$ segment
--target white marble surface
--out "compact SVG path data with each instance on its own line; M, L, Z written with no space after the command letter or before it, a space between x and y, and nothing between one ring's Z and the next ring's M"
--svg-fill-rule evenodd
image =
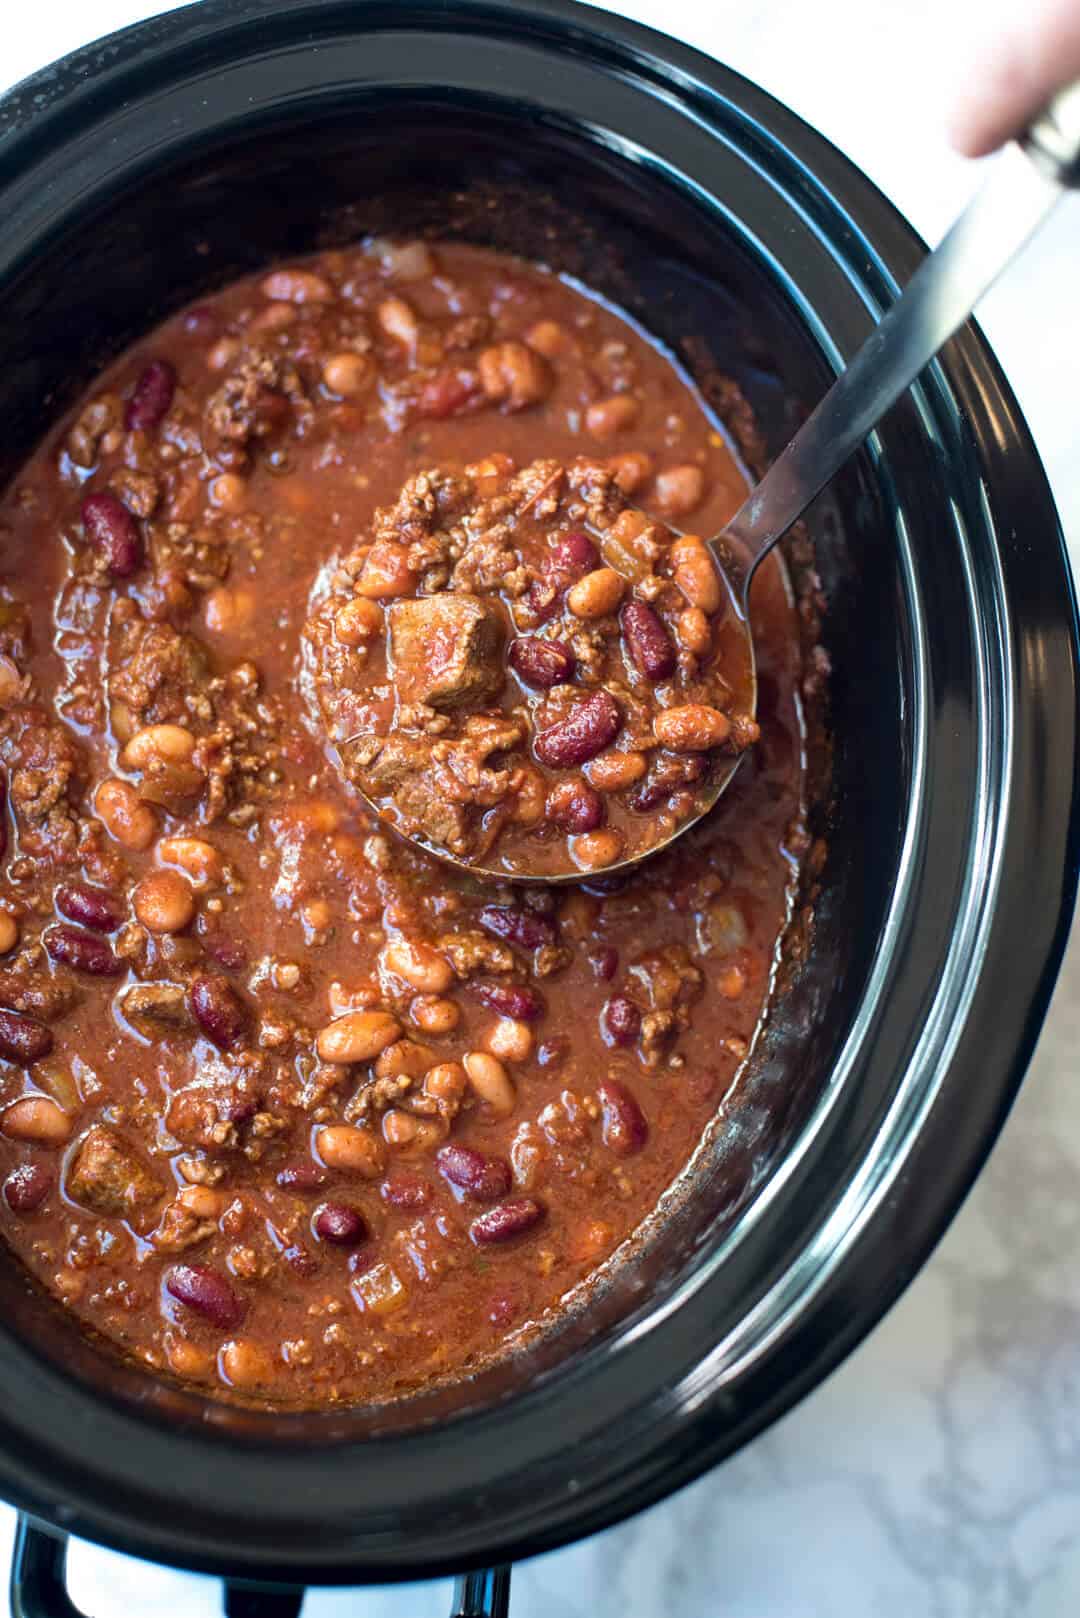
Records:
M1029 1078L988 1169L926 1269L871 1337L823 1387L737 1458L662 1506L600 1537L524 1566L515 1574L514 1618L1057 1618L1080 1611L1080 1093L1075 1080L1080 1034L1080 942L1073 942ZM738 9L702 0L640 0L617 8L714 53L785 100L843 148L892 196L927 238L935 241L977 181L977 170L950 154L942 134L949 84L967 65L970 38L1002 0L744 0ZM1051 474L1075 558L1080 554L1080 462L1074 380L1080 365L1080 200L1066 206L980 313L1015 387ZM157 1611L204 1617L220 1611L216 1587L77 1544L70 1557L73 1593L92 1618ZM0 80L14 80L81 42L167 7L149 0L43 0L6 10ZM385 1591L317 1593L304 1605L307 1618L443 1618L449 1607L448 1583ZM12 1513L0 1507L0 1531L10 1537Z

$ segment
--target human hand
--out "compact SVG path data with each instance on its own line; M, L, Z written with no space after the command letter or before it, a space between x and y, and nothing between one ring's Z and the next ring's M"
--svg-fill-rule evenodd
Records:
M1005 141L1021 133L1056 91L1080 77L1080 0L1021 0L1010 23L977 58L950 121L953 144L966 156L980 157L994 150Z

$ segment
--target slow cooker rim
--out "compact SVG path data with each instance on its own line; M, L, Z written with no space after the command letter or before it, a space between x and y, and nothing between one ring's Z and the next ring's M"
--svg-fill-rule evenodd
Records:
M605 18L609 35L625 32L631 45L656 57L661 51L669 51L682 58L691 57L699 73L704 73L706 78L715 79L710 92L719 95L724 93L721 86L726 84L729 91L733 88L749 91L759 106L766 105L771 110L776 109L776 104L723 68L679 46L674 46L660 35L621 20ZM1056 937L1047 957L1047 961L1032 1000L1033 1009L1027 1032L1029 1036L1026 1041L1021 1041L1021 1058L1014 1063L1011 1077L1002 1082L1002 1095L1009 1094L1018 1082L1030 1043L1030 1030L1033 1022L1037 1022L1046 999L1063 943L1063 928L1068 912L1072 884L1075 879L1076 855L1076 827L1073 815L1070 838L1070 860L1062 897L1062 910ZM597 1526L641 1505L703 1469L714 1458L704 1442L700 1451L694 1456L686 1456L669 1470L661 1487L654 1489L652 1493L632 1501L592 1525ZM550 17L570 17L587 33L586 23L594 19L595 14L572 5L559 3L559 0L544 0L544 4L530 8L516 5L502 6L489 4L482 0L477 4L470 4L469 10L489 16L506 12L517 13L523 9L539 11ZM974 369L989 370L991 380L1001 387L1001 377L991 356L973 332L963 339L967 361ZM133 51L137 51L143 31L175 19L187 20L191 18L191 10L168 14L164 19L155 19L155 25L144 24L117 37L116 51L122 54L121 48L127 42ZM791 1403L801 1390L797 1386L789 1385L777 1399L773 1407L763 1411L758 1426L763 1425ZM836 1348L835 1354L831 1350L822 1354L804 1380L818 1380L821 1374L845 1352L850 1343ZM247 11L248 7L224 4L219 0L204 0L198 11L227 18L230 13ZM994 1126L977 1152L978 1162L973 1159L969 1161L970 1172L955 1194L957 1200L965 1192L996 1132ZM873 1315L861 1320L849 1335L863 1335L903 1283L902 1275L880 1309L875 1307ZM778 109L787 121L798 126L800 135L805 137L804 144L813 148L825 146L819 137L806 130L786 109ZM296 8L290 5L290 0L275 0L269 7L264 0L258 9L264 19L268 12L283 11ZM894 228L910 247L913 237L908 227L903 225L895 211L890 209ZM1070 657L1075 688L1075 605L1071 613L1072 622L1071 626ZM539 1539L528 1548L539 1548L540 1544L556 1543L569 1536L566 1531L554 1534L550 1539ZM851 165L847 165L848 176L853 184L857 182L868 191L869 186ZM1035 460L1033 447L1021 424L1021 443L1031 459ZM335 1577L334 1570L310 1571L304 1569L303 1577ZM486 1550L461 1560L479 1561L487 1554ZM942 1218L942 1228L954 1210L955 1201ZM386 9L377 7L353 7L354 12ZM24 93L37 82L33 80L18 89L20 94ZM415 1570L407 1569L398 1576L415 1576ZM882 207L889 209L889 205L877 194ZM431 8L420 7L414 9L427 14ZM171 1559L176 1559L172 1551L166 1549L165 1554ZM136 1547L146 1554L146 1545L141 1543ZM298 1570L290 1564L291 1573L294 1578ZM918 1255L916 1265L925 1256L924 1252ZM386 1568L381 1568L381 1576L387 1576ZM931 1239L936 1241L940 1228ZM207 1565L220 1568L216 1562ZM106 1537L97 1532L93 1537ZM169 38L166 29L163 38ZM335 7L339 11L347 8ZM1075 792L1072 801L1075 805Z

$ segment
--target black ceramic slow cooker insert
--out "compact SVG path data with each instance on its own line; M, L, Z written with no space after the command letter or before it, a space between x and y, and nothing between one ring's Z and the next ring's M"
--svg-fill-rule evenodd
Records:
M409 1579L506 1562L593 1532L656 1500L732 1452L819 1381L877 1320L927 1256L975 1176L1021 1080L1059 964L1076 881L1077 636L1073 596L1057 517L1029 434L991 352L970 324L933 365L808 517L829 610L831 780L822 812L828 852L807 960L790 976L755 1060L754 1103L701 1182L586 1317L477 1381L384 1410L270 1414L221 1405L153 1378L90 1341L0 1252L0 1491L40 1525L232 1579L288 1585ZM4 361L0 475L9 478L51 421L113 353L184 301L267 262L376 229L452 233L545 258L611 295L702 374L716 364L742 383L775 450L878 319L925 251L908 225L848 161L774 100L723 67L653 32L566 0L206 0L80 51L0 98L0 348ZM26 1613L59 1598L50 1543L26 1535L19 1598Z

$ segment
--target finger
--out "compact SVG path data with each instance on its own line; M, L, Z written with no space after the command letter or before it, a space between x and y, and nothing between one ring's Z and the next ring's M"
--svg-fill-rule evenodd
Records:
M964 154L976 158L992 151L1007 140L1021 133L1056 91L1080 77L1080 0L1037 0L1022 19L1014 19L1008 32L997 40L977 62L962 91L951 122L950 134L954 145Z

